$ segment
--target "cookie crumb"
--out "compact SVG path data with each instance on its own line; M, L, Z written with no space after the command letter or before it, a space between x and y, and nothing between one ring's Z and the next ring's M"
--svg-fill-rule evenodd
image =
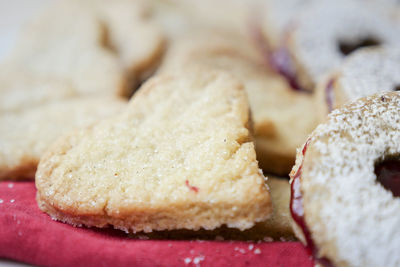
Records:
M258 248L257 248L254 250L254 254L261 254L261 250Z
M14 184L13 183L9 183L8 186L8 188L13 188L14 186Z
M250 251L253 250L254 246L255 245L251 244L248 246L248 248Z
M185 264L189 264L191 262L191 258L187 257L189 258L185 258L184 260Z

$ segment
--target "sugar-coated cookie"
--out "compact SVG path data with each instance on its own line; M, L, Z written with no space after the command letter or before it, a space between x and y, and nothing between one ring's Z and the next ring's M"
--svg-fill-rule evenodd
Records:
M290 88L284 79L265 66L254 48L248 40L242 39L235 35L210 33L195 33L174 41L158 71L166 72L176 69L185 69L200 65L210 68L223 70L231 73L243 83L248 96L253 118L256 143L257 157L264 171L281 175L287 175L294 163L296 148L300 146L317 124L313 97L307 94L297 93Z
M127 110L119 115L59 139L42 157L36 174L37 200L40 208L55 219L75 225L103 227L111 225L115 228L131 232L143 231L183 229L213 229L224 224L233 228L246 229L267 218L272 211L269 193L264 183L264 177L258 166L250 132L249 109L246 96L241 84L229 75L200 68L197 70L160 75L152 78L133 96Z
M360 49L345 59L341 66L334 71L318 84L316 91L318 102L321 107L321 115L325 117L332 110L339 107L344 104L353 100L380 92L391 91L396 91L400 90L400 50L396 47L380 47L376 48L366 48Z
M21 109L5 112L1 111L0 116L0 180L10 179L14 180L23 179L33 179L38 162L45 149L61 135L66 133L79 127L87 126L96 121L107 117L123 110L127 102L121 100L104 97L105 98L75 99L67 100L59 102L57 101L51 103L39 105L28 109Z
M359 47L381 45L398 45L400 42L400 26L399 19L393 15L391 8L381 2L369 1L339 0L341 1L315 1L301 12L296 17L293 21L293 26L289 33L287 43L287 47L291 57L292 63L295 67L298 83L308 90L313 90L317 82L328 72L339 66L343 59Z
M327 266L400 266L400 255L397 248L400 243L400 198L400 166L400 92L388 92L362 98L333 111L326 122L318 126L298 153L295 165L291 173L291 212L295 222L294 227L295 233L319 262Z

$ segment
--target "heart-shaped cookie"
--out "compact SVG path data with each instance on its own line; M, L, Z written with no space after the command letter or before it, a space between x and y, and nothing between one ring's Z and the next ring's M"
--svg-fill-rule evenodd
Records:
M41 159L36 176L37 198L40 208L54 218L71 224L104 227L108 225L127 231L144 231L178 229L213 229L224 224L241 229L249 228L256 222L266 219L271 212L270 197L261 172L258 167L254 147L249 129L249 110L246 95L241 85L232 76L222 72L207 71L200 69L171 74L162 74L149 80L135 95L124 113L62 138L51 147Z
M12 111L0 112L0 180L11 179L11 180L28 179L33 179L35 175L35 170L41 156L47 148L53 142L60 136L76 128L90 125L98 120L103 119L122 111L126 105L126 101L120 99L109 97L102 97L100 98L75 98L38 105L28 108L17 109ZM10 96L9 100L13 100Z

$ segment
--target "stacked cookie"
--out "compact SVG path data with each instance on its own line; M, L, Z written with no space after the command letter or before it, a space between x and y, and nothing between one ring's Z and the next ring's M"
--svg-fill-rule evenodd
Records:
M45 149L60 135L77 127L81 127L120 111L125 107L125 100L121 97L130 95L135 86L154 66L161 53L164 41L160 31L145 15L145 6L131 1L105 1L95 0L83 4L79 1L61 1L55 4L25 28L13 51L1 66L0 89L0 137L0 180L28 178L33 179L38 161ZM129 40L125 40L124 36L133 36ZM134 29L130 24L135 25L139 30Z
M324 191L333 191L326 202L335 199L333 189L322 187L329 182L318 178L308 169L319 168L314 157L324 156L321 169L336 174L336 164L323 165L340 152L320 144L330 140L327 131L335 137L351 136L347 141L357 143L349 153L365 147L364 139L381 133L370 129L368 137L356 136L346 128L346 116L353 116L348 128L368 125L371 120L386 131L396 132L398 128L379 123L381 117L392 118L396 112L397 92L367 98L333 113L326 123L311 132L334 109L346 103L377 92L397 90L399 85L397 69L399 54L395 45L400 42L400 29L396 5L389 2L379 6L375 1L276 1L244 3L239 1L227 3L172 1L91 0L83 2L72 0L59 2L27 26L14 50L0 68L0 179L36 179L37 199L40 208L54 219L78 226L112 227L129 232L167 231L170 238L176 230L207 230L208 235L224 234L228 239L240 235L240 239L254 239L292 237L289 210L289 182L276 176L287 176L295 162L296 150L308 139L292 172L292 207L296 236L311 247L310 251L321 259L340 265L348 259L344 252L328 252L333 236L324 236L325 230L334 234L335 225L321 220L331 228L327 230L318 224L322 215L319 199L325 199ZM347 168L337 163L340 175ZM387 149L383 152L395 157L395 152ZM268 182L263 173L273 176ZM231 232L223 227L240 229ZM381 48L359 48L377 45ZM338 194L339 202L346 196Z

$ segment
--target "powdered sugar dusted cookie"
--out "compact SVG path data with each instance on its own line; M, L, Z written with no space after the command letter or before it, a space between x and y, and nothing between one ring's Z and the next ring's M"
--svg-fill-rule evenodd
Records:
M257 156L263 171L287 175L294 163L296 149L304 142L307 136L317 124L314 104L314 100L310 95L296 92L290 89L284 79L268 68L264 66L258 54L248 41L237 36L218 33L203 32L190 35L175 41L168 52L163 63L160 68L160 72L167 72L176 69L184 69L200 65L210 69L218 69L230 72L244 84L248 95L253 118L256 141Z
M264 178L258 167L254 148L249 130L249 110L246 96L241 85L232 76L222 73L201 69L197 71L160 75L151 79L134 95L126 112L58 140L41 159L36 175L37 197L40 208L56 219L75 225L84 225L100 227L112 226L127 231L142 231L182 229L213 229L224 224L230 227L244 229L251 227L255 222L265 220L271 212L269 192L264 184Z
M387 5L383 5L374 1L344 1L317 1L302 11L295 20L293 24L295 25L289 34L288 46L291 57L296 68L296 74L300 84L307 89L312 90L319 79L328 72L339 66L343 59L357 48L365 46L382 45L395 45L400 43L400 27L399 20L394 17Z
M94 122L123 110L125 106L125 101L110 98L106 98L76 99L61 101L56 101L27 109L21 109L5 112L1 112L0 117L0 180L9 179L33 179L38 162L45 149L61 135L76 128L86 126Z
M292 195L291 200L291 208L296 234L320 262L330 266L400 266L400 255L397 251L400 240L400 199L399 172L400 137L400 94L396 92L388 92L362 98L333 111L326 122L318 126L298 154L291 176Z
M392 91L396 91L400 90L400 49L393 47L381 47L379 48L366 48L356 51L345 60L342 65L317 86L317 94L323 111L322 114L324 116L334 109L339 107L345 103L379 92Z

